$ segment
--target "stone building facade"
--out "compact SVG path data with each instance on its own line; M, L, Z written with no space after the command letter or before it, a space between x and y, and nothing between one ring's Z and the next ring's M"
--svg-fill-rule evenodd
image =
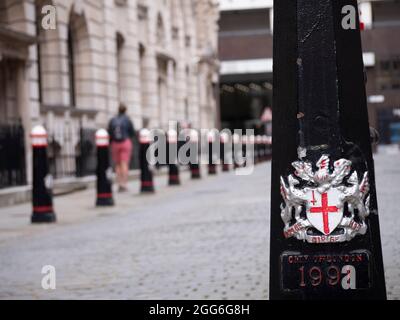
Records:
M218 78L219 64L217 59L218 23L219 14L217 1L213 0L1 0L0 5L0 94L0 123L21 121L25 130L26 144L29 145L29 132L33 125L43 124L57 141L61 148L75 148L79 139L79 127L97 129L106 125L111 116L115 114L120 103L125 103L136 127L167 128L169 121L188 122L195 128L209 128L218 126ZM46 30L42 23L49 13L47 5L56 9L56 28ZM30 150L26 147L27 164L30 165ZM65 132L71 132L68 144L65 140Z

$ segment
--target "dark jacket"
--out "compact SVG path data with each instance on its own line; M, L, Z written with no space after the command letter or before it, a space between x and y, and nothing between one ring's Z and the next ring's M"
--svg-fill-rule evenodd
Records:
M129 118L125 115L119 115L113 118L112 118L110 122L109 121L108 131L110 136L110 140L113 142L122 142L126 140L126 139L130 139L133 138L135 133L133 124Z

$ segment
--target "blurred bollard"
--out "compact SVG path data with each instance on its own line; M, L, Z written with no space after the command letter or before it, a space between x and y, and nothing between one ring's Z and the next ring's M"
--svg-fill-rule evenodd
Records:
M167 146L168 151L167 153L168 157L169 175L169 185L172 186L176 185L180 185L179 169L178 164L177 158L178 152L178 144L177 133L175 130L172 129L167 132L168 143Z
M199 136L198 132L194 129L191 129L190 135L190 139L191 149L189 150L194 150L195 154L196 161L192 162L192 160L189 164L191 173L191 179L200 179L201 177L200 167L199 162L200 161L199 156ZM190 155L191 160L194 155Z
M32 196L33 212L31 218L31 223L51 223L56 221L56 216L53 209L52 190L52 177L49 173L49 168L48 164L47 151L48 142L47 137L47 132L43 126L37 126L32 129L31 134L33 154L33 179Z
M380 137L379 133L375 128L371 127L370 128L370 133L371 143L374 147L375 146L379 143Z
M261 147L262 151L262 160L263 162L267 161L267 141L268 139L266 135L264 135L260 138L262 139L262 143Z
M153 193L155 192L153 180L153 174L149 167L149 162L146 155L151 143L151 135L149 130L144 128L140 130L139 134L140 152L139 156L140 156L141 183L141 193Z
M238 161L241 157L242 150L240 144L240 136L236 133L234 133L232 137L232 155L233 159L234 169L238 169L240 166Z
M242 165L242 167L246 167L247 163L247 151L248 137L246 135L242 135L241 138L242 158L243 156L244 162Z
M262 161L262 156L263 152L262 147L262 137L259 135L258 134L255 138L254 155L255 153L255 163L261 163Z
M272 159L272 137L270 136L266 136L266 159L267 161L271 161Z
M255 145L256 139L254 135L249 135L247 141L247 156L246 160L250 160L250 161L253 165L255 162ZM247 165L249 164L247 161Z
M208 134L208 173L209 175L213 175L217 174L217 167L214 161L213 145L215 141L215 133L212 131L211 130Z
M370 128L370 136L372 149L373 153L376 153L377 151L377 147L380 140L380 137L379 133L375 128L371 127Z
M222 132L220 136L220 159L222 163L222 171L224 172L228 172L230 171L230 167L228 159L231 157L230 152L228 145L230 141L229 140L229 136L226 132Z
M97 167L96 171L97 179L97 193L96 206L113 206L114 204L112 189L112 183L111 176L112 170L110 165L109 152L109 136L108 132L104 129L99 129L96 133L97 159Z

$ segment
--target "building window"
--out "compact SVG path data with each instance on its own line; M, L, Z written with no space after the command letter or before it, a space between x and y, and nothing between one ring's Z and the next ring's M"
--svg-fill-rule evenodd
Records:
M157 42L160 47L164 47L165 45L165 33L164 24L161 15L159 15L157 21Z
M146 73L145 58L145 48L141 43L139 46L140 72L140 76L141 94L141 103L143 112L147 115L146 113L147 111L147 94L146 96L147 90L147 81L146 83L147 77Z
M117 7L118 6L123 7L127 5L127 0L114 0L114 1Z
M178 40L179 36L179 29L176 27L172 27L172 36L173 40Z
M43 91L42 70L42 55L41 44L39 40L37 43L37 57L38 61L37 63L38 71L38 75L39 99L39 103L42 104L43 102ZM40 10L40 6L36 5L36 34L40 39L42 32L40 16L41 12Z
M191 37L189 36L185 36L185 43L186 47L190 47L191 45Z
M116 47L117 67L117 89L119 101L122 102L122 94L123 74L123 69L122 56L125 40L121 33L117 33L116 40Z
M400 14L400 2L396 0L391 0L387 1L381 1L371 2L372 6L373 18L373 23L374 27L390 27L399 26L400 22L398 18Z
M67 58L69 82L69 89L70 105L77 108L84 108L88 109L92 107L89 101L88 97L94 95L93 76L93 60L91 42L91 37L89 36L89 32L85 15L83 11L78 11L74 7L71 12L68 30L67 51L68 58Z
M263 36L271 34L271 12L267 9L260 10L231 11L222 12L221 16L219 37L246 36L254 36L256 35Z
M138 7L137 11L138 13L138 20L140 21L149 19L148 18L148 8L146 6L139 4Z
M69 26L68 31L67 48L68 46L68 69L69 85L69 89L70 105L72 106L76 106L76 97L75 76L75 65L74 46L74 42L73 31L71 26Z
M396 90L400 89L400 56L394 56L388 59L380 61L379 65L378 76L378 83L381 90Z

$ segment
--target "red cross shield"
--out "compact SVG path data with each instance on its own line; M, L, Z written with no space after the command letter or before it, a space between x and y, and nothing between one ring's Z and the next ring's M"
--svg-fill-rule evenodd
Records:
M328 235L332 233L340 223L343 217L343 206L340 200L340 191L332 187L323 193L318 192L315 188L306 193L307 201L307 217L309 221L314 227L325 235Z

